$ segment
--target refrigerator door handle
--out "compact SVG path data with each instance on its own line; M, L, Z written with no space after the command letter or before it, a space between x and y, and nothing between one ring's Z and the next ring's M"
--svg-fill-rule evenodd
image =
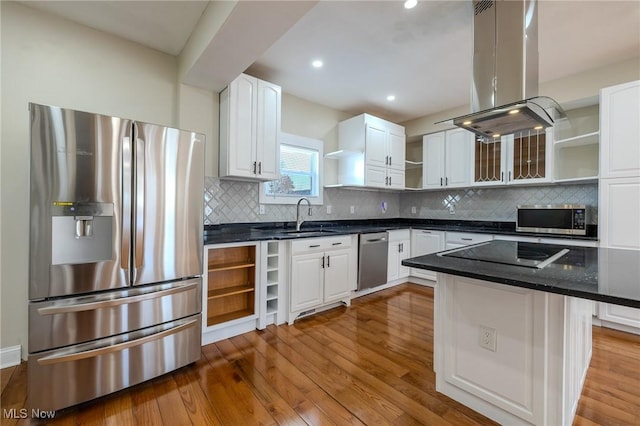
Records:
M133 221L134 230L133 253L134 267L132 280L132 284L136 283L138 268L142 268L144 257L144 220L145 186L144 182L145 176L145 141L137 137L137 131L136 133L135 165L134 172L135 176L134 181L134 190L133 199L135 203L135 213Z
M132 347L139 346L145 343L161 339L197 325L199 321L195 319L166 330L140 338L112 345L104 346L93 349L77 352L58 355L55 354L41 358L37 360L38 364L44 365L75 361L121 351Z
M122 154L122 213L121 246L121 259L120 266L125 272L125 277L127 284L131 284L129 269L130 268L131 246L131 189L132 157L132 146L130 137L123 137Z
M198 281L195 281L190 284L175 287L164 290L151 292L133 296L129 296L107 300L101 300L77 304L60 306L51 306L40 308L36 311L41 315L47 315L64 314L73 312L90 311L98 309L114 307L125 304L129 304L151 299L159 298L169 295L186 291L198 285Z

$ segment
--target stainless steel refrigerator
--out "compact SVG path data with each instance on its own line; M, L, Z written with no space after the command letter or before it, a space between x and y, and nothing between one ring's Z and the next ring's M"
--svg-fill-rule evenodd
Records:
M29 406L34 409L51 410L60 409L128 387L196 361L201 353L201 303L203 232L204 136L195 133L131 120L30 103L31 148L30 181L29 327L28 385Z

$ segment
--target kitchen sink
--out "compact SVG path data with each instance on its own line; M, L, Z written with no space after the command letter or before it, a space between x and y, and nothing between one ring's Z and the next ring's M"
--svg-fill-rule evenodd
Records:
M303 230L299 231L293 230L287 231L275 232L275 234L281 235L294 236L298 236L303 237L301 236L321 235L334 233L336 231L324 230L326 229L322 229L320 230Z

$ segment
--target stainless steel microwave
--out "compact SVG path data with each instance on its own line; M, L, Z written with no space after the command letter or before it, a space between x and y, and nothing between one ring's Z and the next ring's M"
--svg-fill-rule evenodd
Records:
M571 235L586 235L587 213L587 209L585 205L517 205L517 211L516 232L526 232L556 234Z

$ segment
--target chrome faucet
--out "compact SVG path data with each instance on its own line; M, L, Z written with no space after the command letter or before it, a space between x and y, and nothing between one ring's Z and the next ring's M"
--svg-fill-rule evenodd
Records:
M306 201L306 202L308 206L308 216L312 216L312 212L311 205L310 201L306 198L302 197L297 203L297 206L296 211L297 209L296 226L296 232L299 232L302 224L304 221L300 213L300 206L302 201Z

